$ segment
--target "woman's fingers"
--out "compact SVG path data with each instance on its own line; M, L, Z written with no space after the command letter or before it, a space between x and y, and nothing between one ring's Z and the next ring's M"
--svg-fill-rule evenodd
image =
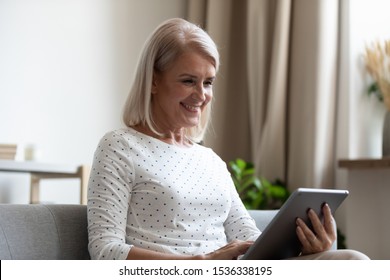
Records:
M336 238L336 232L334 226L334 219L330 208L328 204L325 204L322 211L323 211L324 219L324 227L327 234L333 238L333 242Z
M212 260L210 259L217 260L229 260L236 259L241 255L245 253L253 243L253 241L244 241L234 240L223 247L213 252L206 255L206 258Z
M317 237L304 222L302 219L298 218L296 222L297 222L297 224L296 233L302 245L302 252L305 254L312 253L317 250L318 250L318 242Z
M302 219L297 218L297 227L296 232L299 239L302 245L302 252L305 254L321 252L330 249L333 243L336 238L333 222L333 218L329 207L326 203L322 209L324 218L324 222L322 223L317 214L311 209L307 212L310 220L313 227L313 231L306 225Z

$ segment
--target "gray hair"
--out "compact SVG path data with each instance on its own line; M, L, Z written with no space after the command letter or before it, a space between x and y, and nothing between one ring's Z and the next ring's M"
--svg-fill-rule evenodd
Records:
M151 95L153 75L154 71L163 72L182 54L188 50L197 52L211 60L217 72L219 65L219 54L216 45L209 35L201 28L181 18L174 18L166 21L159 25L151 35L145 44L139 60L134 81L124 107L123 120L126 126L132 126L140 124L147 125L155 134L160 135L154 122L151 110ZM186 137L194 141L200 141L203 137L210 120L211 104L209 104L202 113L199 124L195 127L185 129Z

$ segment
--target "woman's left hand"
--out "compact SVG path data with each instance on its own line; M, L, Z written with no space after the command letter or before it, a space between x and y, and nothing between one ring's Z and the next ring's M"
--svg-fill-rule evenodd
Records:
M310 220L313 227L313 231L308 227L302 219L298 218L296 219L297 226L296 231L299 239L302 245L302 254L304 255L317 253L325 251L330 249L336 238L336 235L333 222L333 218L330 207L326 203L322 209L324 220L323 224L317 214L311 209L307 212Z

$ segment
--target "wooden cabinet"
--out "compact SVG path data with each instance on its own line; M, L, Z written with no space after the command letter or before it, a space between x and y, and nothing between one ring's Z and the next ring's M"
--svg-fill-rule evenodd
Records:
M346 227L345 232L347 244L349 248L355 249L363 252L373 259L390 259L390 157L379 159L371 159L339 160L339 167L344 168L348 170L348 188L350 192L350 196L346 201Z

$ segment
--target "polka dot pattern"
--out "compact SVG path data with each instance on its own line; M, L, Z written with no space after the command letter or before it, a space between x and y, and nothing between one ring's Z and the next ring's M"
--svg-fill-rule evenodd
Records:
M234 239L254 240L260 233L246 211L239 198L225 164L211 149L195 144L190 148L181 148L165 143L129 128L108 132L101 140L95 152L88 191L88 218L89 248L92 259L125 259L132 246L168 253L194 255L208 253L217 249Z

